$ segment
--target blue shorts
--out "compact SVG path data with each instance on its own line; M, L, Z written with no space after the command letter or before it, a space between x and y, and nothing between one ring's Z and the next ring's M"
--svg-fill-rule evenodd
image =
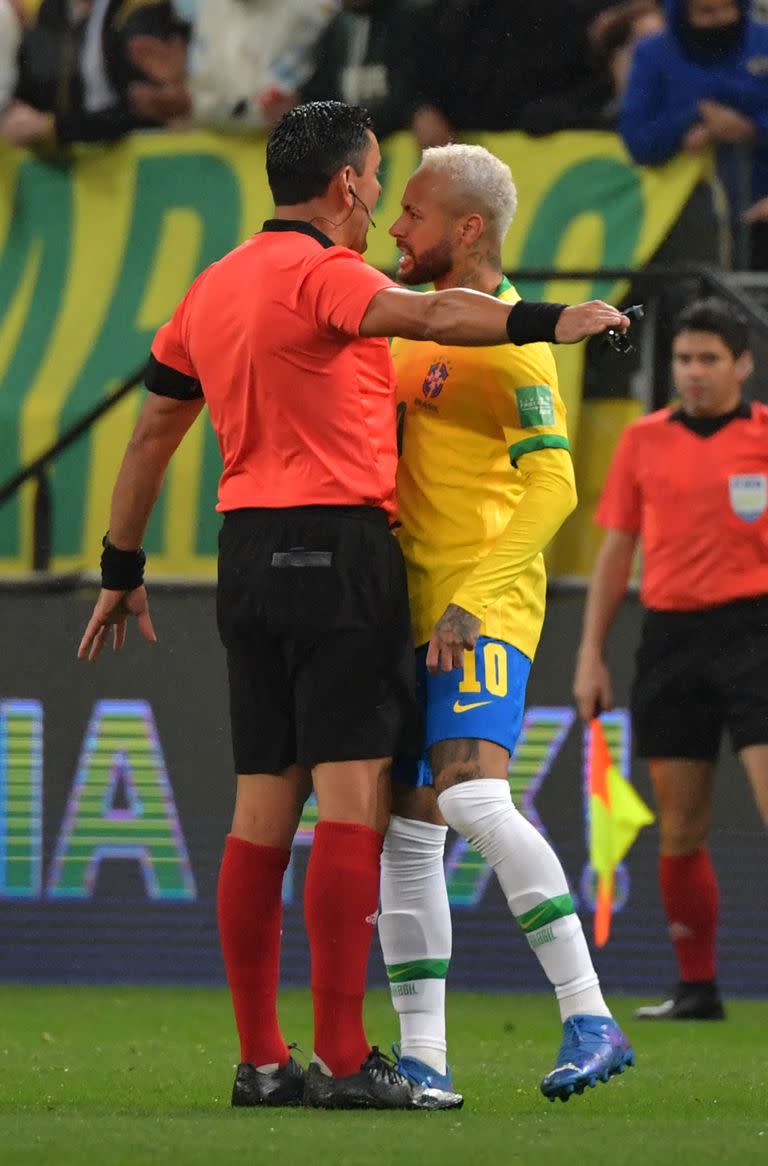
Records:
M450 739L480 739L495 743L513 752L520 732L524 712L526 688L531 666L531 660L514 647L502 641L480 635L473 652L465 651L463 668L433 675L426 670L427 645L421 647L416 651L417 695L423 711L425 724L424 752L420 758L397 757L393 767L393 780L412 787L433 785L433 777L428 760L428 749L438 742Z

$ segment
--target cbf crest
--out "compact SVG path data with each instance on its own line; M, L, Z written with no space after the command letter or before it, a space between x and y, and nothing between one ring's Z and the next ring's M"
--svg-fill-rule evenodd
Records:
M764 513L768 504L768 477L764 474L734 475L729 477L729 496L732 509L739 518L747 522L754 522Z
M436 361L430 366L422 386L422 392L425 398L429 399L433 399L439 396L447 379L449 371L445 361Z

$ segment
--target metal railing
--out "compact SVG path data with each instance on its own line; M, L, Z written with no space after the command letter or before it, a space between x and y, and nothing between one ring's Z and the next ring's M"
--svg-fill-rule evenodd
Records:
M577 270L525 269L508 272L509 278L518 285L529 283L573 282L630 283L636 296L661 294L674 285L690 284L693 296L715 294L724 298L740 311L755 330L768 344L768 312L744 290L736 285L727 273L704 265L669 267L581 269ZM142 382L145 368L143 364L102 401L84 414L39 455L0 485L0 508L30 480L36 483L33 507L33 542L32 567L37 573L49 570L52 551L54 512L54 500L48 470L59 455L88 433L93 426ZM664 362L654 359L653 379L655 385L647 403L655 407L663 390L660 386L667 361L664 353Z
M0 507L28 482L34 480L36 484L33 506L33 555L32 568L36 571L45 571L49 569L52 547L53 519L53 503L50 481L47 471L50 464L63 452L89 431L104 416L108 413L126 396L142 382L146 365L145 364L123 381L114 391L75 422L54 442L33 460L0 485Z

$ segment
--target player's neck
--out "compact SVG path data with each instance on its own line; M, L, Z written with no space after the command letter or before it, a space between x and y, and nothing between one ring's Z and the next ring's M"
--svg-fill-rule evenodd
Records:
M502 273L489 265L471 262L456 266L442 277L435 280L434 285L437 290L460 287L478 291L491 295L495 294L503 278Z

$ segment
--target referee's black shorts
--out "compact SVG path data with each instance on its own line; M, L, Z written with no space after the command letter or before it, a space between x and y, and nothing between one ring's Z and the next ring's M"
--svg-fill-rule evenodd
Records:
M277 773L296 762L309 768L319 763L387 757L419 743L419 715L415 697L415 671L404 561L382 510L377 508L316 506L284 509L246 509L226 513L219 538L218 628L227 652L234 759L237 773Z
M768 597L758 597L695 612L646 611L637 657L631 704L637 755L647 758L677 758L714 761L718 754L723 727L728 729L735 752L751 745L768 743Z

